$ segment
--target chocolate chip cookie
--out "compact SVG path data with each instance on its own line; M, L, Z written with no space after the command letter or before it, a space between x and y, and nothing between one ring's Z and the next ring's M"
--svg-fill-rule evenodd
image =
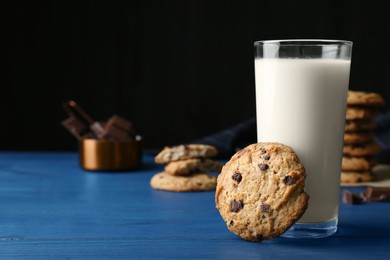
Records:
M154 175L151 180L150 184L154 189L162 190L179 192L200 191L206 191L215 190L217 179L216 177L205 173L197 173L192 175L186 176L174 176L165 172L161 172Z
M372 172L366 171L368 172L342 172L341 175L341 182L344 183L359 183L373 181L375 176L374 175Z
M223 164L217 161L216 161L209 159L186 159L188 160L183 160L179 161L171 162L165 167L165 172L174 175L187 175L196 172L220 172L223 166Z
M344 145L343 149L343 153L346 155L353 156L374 156L378 154L381 150L380 146L377 143L373 142L368 142L370 143L358 144L348 145Z
M376 126L376 124L374 120L373 119L369 119L367 120L346 120L345 125L345 132L361 131L370 130L374 129Z
M358 107L354 107L348 106L346 110L346 120L353 120L370 119L374 118L378 113L377 109L372 108Z
M349 144L353 144L366 143L371 141L374 139L374 135L373 132L367 131L362 131L360 132L348 132L344 133L344 144L348 145Z
M165 147L155 158L155 163L168 163L173 161L177 161L181 160L199 158L206 158L213 157L217 155L217 150L214 146L199 144L189 144L187 145L181 145L170 147Z
M308 205L309 196L304 191L306 174L305 169L292 148L279 143L259 143L250 145L237 153L227 162L218 178L215 200L217 207L229 230L246 240L253 241L260 241L274 238L282 234L302 216Z
M347 102L348 105L357 106L380 106L384 105L384 101L383 97L379 94L371 92L355 91L348 91L348 95Z
M357 157L343 156L342 161L342 171L348 171L346 172L353 171L368 171L372 169L376 164L376 161L372 158L368 157Z

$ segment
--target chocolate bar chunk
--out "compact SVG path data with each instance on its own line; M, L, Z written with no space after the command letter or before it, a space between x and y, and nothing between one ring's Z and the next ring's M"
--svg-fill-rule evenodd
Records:
M110 117L106 124L105 124L103 133L98 137L105 139L109 139L119 141L124 141L130 137L133 138L133 130L132 123L125 119L119 116L115 115Z
M344 204L350 204L348 205L357 204L361 204L362 202L362 198L361 198L354 193L350 191L346 190L344 190L343 193L343 199L342 199Z
M386 187L376 187L368 186L365 192L361 194L361 196L365 201L370 202L390 202L390 188Z
M89 129L81 122L76 118L72 116L70 116L70 117L62 121L61 124L63 126L74 136L79 140L80 140L85 137L90 136Z
M104 133L104 123L98 122L94 122L89 126L92 131L98 138L102 138Z
M117 115L112 115L107 122L108 125L111 125L121 129L130 133L131 132L133 127L131 122Z

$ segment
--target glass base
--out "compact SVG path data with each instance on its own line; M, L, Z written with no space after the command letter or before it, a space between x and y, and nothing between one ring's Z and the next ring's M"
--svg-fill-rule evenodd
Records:
M337 229L338 218L333 219L333 220L321 223L297 223L294 225L282 235L282 237L291 238L322 238L330 236L336 233Z

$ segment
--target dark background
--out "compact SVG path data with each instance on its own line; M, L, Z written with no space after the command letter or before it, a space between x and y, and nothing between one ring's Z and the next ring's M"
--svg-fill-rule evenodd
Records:
M0 150L76 150L77 142L59 123L67 117L61 105L62 101L70 98L75 100L96 119L103 120L115 113L132 120L140 134L144 136L144 146L149 149L190 141L219 131L255 116L255 98L253 52L253 42L257 40L306 38L350 40L354 42L350 85L350 89L371 91L380 93L388 100L385 110L389 110L390 96L390 5L388 1L288 1L192 1L107 1L103 3L94 1L45 1L15 2L8 8L2 10L10 15L6 22L11 36L2 38L11 46L4 50L11 58L4 76L0 106L0 133L2 137Z

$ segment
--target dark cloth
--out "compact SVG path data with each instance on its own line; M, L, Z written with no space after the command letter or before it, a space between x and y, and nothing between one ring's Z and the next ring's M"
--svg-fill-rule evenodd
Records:
M197 143L213 145L218 149L220 158L228 159L237 151L252 143L257 142L256 118L254 117L250 119L233 126L220 132L193 141L192 143ZM381 114L376 118L377 126L375 130L376 142L380 145L382 149L381 153L377 156L378 162L386 164L390 164L390 110L388 112Z
M388 112L379 115L376 119L377 126L375 130L376 142L380 145L382 149L381 153L377 156L378 162L386 164L390 164L390 111L386 111Z
M254 117L231 127L214 134L193 141L192 143L207 144L215 146L219 152L218 157L226 159L230 158L235 152L253 143L257 142L256 118Z

